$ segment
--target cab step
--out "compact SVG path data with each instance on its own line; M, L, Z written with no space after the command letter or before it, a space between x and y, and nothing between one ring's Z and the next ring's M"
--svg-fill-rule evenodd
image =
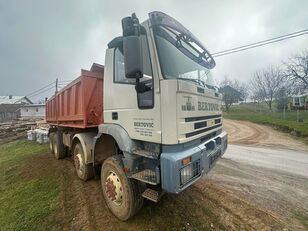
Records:
M149 169L145 169L145 170L135 173L130 177L140 181L153 185L157 185L159 182L157 178L156 172Z
M146 198L147 199L157 203L163 194L160 190L160 192L149 188L148 188L142 193L142 197Z

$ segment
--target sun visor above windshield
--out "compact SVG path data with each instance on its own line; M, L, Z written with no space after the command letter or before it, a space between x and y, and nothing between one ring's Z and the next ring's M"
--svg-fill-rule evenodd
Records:
M197 50L200 50L200 57L204 58L206 60L207 64L207 68L211 69L215 67L216 64L213 58L207 50L197 38L187 29L180 23L176 20L164 13L158 11L154 11L154 12L149 13L149 15L151 26L159 26L171 28L176 31L180 34L183 35L188 36L191 42L195 44Z

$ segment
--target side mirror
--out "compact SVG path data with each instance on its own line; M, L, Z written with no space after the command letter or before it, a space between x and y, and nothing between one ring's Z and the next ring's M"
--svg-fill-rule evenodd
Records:
M131 36L127 36L123 37L123 49L125 68L125 74L126 78L142 78L143 76L143 64L142 49L141 40L139 36L133 35L129 35Z
M141 27L135 13L133 13L131 17L126 17L122 19L123 44L123 50L125 66L125 74L126 78L133 78L138 79L143 77L143 65L142 48L140 36L140 29Z

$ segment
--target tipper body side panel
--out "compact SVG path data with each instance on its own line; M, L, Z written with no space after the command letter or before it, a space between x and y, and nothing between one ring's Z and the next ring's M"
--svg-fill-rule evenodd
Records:
M87 128L96 127L104 121L103 118L103 72L97 72L82 70L81 76L76 79L62 89L54 96L46 102L46 119L47 123L61 127L82 128Z

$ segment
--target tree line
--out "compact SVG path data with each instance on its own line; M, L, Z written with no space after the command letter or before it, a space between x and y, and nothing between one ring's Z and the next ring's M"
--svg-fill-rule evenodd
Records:
M274 99L277 103L277 109L283 109L288 104L288 96L293 95L301 94L308 91L308 51L306 50L291 57L286 61L282 62L282 66L269 66L263 69L256 71L250 80L246 83L235 80L231 80L227 75L220 84L221 90L223 94L223 98L224 108L228 111L232 104L239 100L245 101L249 98L256 102L265 102L270 110L272 110ZM237 91L227 91L226 86L230 86Z

